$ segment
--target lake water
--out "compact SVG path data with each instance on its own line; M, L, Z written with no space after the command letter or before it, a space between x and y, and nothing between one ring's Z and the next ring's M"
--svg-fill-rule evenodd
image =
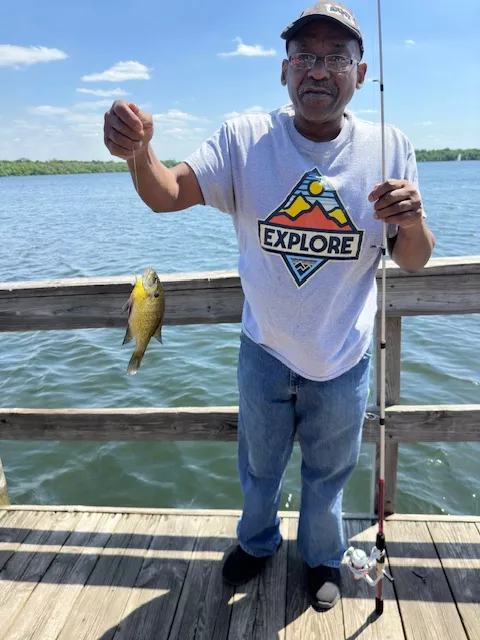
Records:
M128 174L86 175L0 178L0 219L1 223L0 282L140 273L149 265L160 273L236 269L237 245L230 217L213 209L198 206L182 213L155 215L136 196ZM239 324L164 327L164 346L152 341L137 377L128 377L125 371L132 349L122 345L124 329L105 329L50 332L0 333L0 390L2 407L55 408L237 405L236 374ZM0 442L0 455L4 464L12 503L72 504L204 508L241 508L242 499L237 476L236 443L142 443ZM451 404L480 403L480 335L477 315L407 318L403 319L401 402L407 404ZM397 511L480 515L480 443L400 445ZM420 182L429 224L438 239L434 256L480 255L480 162L420 163ZM359 465L345 491L344 510L359 512L369 510L371 446L363 445ZM300 453L297 445L285 478L281 508L299 509L300 495Z

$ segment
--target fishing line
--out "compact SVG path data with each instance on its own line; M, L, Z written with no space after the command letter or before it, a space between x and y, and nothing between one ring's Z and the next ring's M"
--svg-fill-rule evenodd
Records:
M133 162L134 172L134 185L137 192L138 194L138 185L137 172L136 165L135 146L135 142L132 141Z

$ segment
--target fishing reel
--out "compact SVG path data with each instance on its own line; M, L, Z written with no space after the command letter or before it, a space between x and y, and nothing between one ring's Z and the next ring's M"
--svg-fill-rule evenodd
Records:
M385 550L380 551L376 546L374 546L369 557L362 549L351 547L348 548L344 555L347 560L348 566L353 575L355 580L365 580L369 586L375 587L384 575L393 583L393 579L386 570L381 568L385 555ZM371 575L375 571L377 576L373 577Z

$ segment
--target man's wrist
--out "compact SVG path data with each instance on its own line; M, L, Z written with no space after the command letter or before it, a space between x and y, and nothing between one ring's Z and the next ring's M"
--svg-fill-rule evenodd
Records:
M406 227L399 226L398 230L398 234L403 236L407 238L415 237L420 233L424 233L425 229L424 219L423 214L420 219L413 224Z

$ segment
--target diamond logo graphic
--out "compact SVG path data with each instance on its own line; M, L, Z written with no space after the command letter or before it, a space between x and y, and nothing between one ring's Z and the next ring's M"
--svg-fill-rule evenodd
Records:
M306 172L284 201L264 220L259 222L259 237L262 248L266 251L280 255L298 287L302 286L321 268L331 260L357 260L360 254L363 238L363 231L355 227L338 193L328 179L320 173L318 168Z

